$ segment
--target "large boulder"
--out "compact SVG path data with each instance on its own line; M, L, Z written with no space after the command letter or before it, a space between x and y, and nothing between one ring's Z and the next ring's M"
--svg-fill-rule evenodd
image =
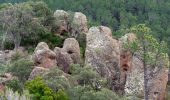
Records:
M59 69L61 69L65 72L68 73L69 72L69 68L72 63L73 65L73 61L70 55L61 48L57 47L55 47L54 51L56 54L57 66L61 68Z
M69 38L65 39L64 43L63 48L56 47L54 50L54 51L56 55L57 66L61 68L64 72L68 73L69 71L69 69L70 65L74 63L75 64L76 64L80 63L80 59L81 59L80 55L80 51L79 44L76 39L72 38Z
M81 33L87 33L88 31L87 23L87 19L85 15L83 13L79 12L75 12L73 19L73 21L71 25L72 25L71 28L72 29L71 36L76 37Z
M53 30L51 31L54 31L56 35L61 35L65 32L66 32L70 31L68 29L68 21L69 13L65 12L67 11L61 10L57 10L54 12L54 16L56 19L55 24L57 25L51 29Z
M56 56L54 52L50 50L47 44L43 42L40 42L37 46L34 52L32 57L35 64L35 66L44 67L44 68L48 68L56 66Z
M52 32L56 34L56 35L60 35L60 36L64 35L65 32L68 32L71 38L72 37L77 37L82 33L87 33L88 31L87 23L87 19L85 15L80 12L76 12L72 14L62 10L56 10L54 13L54 18L56 19L54 23L56 24L52 27Z
M80 49L78 41L74 38L68 38L64 41L63 50L69 54L73 61L73 63L80 63Z
M119 77L119 64L120 60L119 49L119 45L117 40L113 39L112 38L110 34L111 30L109 30L109 28L101 26L97 26L99 27L92 27L90 28L88 33L87 34L86 40L87 42L85 54L85 64L92 67L102 76L110 80L111 80L110 86L108 86L114 90L118 89Z

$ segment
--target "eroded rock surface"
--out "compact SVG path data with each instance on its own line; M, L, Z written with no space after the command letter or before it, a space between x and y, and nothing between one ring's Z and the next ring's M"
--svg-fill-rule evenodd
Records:
M68 19L69 15L66 11L62 10L57 10L54 12L54 16L56 19L55 24L57 25L51 29L53 30L51 31L55 32L56 35L61 35L65 32L66 32L70 31L68 29Z
M69 67L72 63L73 65L73 61L71 57L67 52L63 51L63 49L61 48L56 47L54 50L54 51L56 54L57 66L61 68L59 69L61 69L65 72L68 73L69 69Z
M48 45L44 42L40 42L37 46L33 54L33 60L35 64L35 66L44 67L44 68L48 68L56 66L56 57L55 53L51 50L49 49Z
M118 45L118 41L113 39L112 38L110 35L110 29L109 31L107 27L98 26L100 27L92 27L90 28L86 38L87 43L85 55L85 62L87 66L91 66L92 67L102 76L106 78L111 79L112 83L111 81L110 87L114 90L118 87L116 86L119 79L119 65L120 59L119 52L117 48L119 48Z
M55 54L56 54L57 66L61 68L64 72L68 73L70 65L72 64L76 64L80 63L80 58L81 60L80 53L80 49L79 44L76 39L72 38L67 38L64 42L63 48L56 47L54 50Z
M74 37L76 38L79 34L83 33L87 33L88 31L87 23L87 19L85 15L84 14L80 12L75 12L72 16L72 14L62 10L56 10L54 14L54 16L56 19L55 23L56 25L56 26L52 28L52 31L57 35L61 35L61 36L66 32L68 32L70 36L70 37Z
M83 33L87 33L88 32L87 23L87 19L85 15L83 13L79 12L75 12L73 19L72 26L71 25L72 30L71 34L73 37L77 37L79 35L77 34Z

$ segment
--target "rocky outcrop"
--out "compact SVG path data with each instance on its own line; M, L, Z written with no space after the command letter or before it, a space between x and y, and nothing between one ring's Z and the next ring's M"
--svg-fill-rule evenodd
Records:
M121 75L120 79L121 81L125 81L125 94L130 95L134 95L138 97L144 97L144 69L141 51L139 51L132 55L130 51L126 49L122 48L124 42L125 43L131 43L137 39L135 35L133 33L129 33L119 39L120 47L120 55L121 53L120 59L120 63ZM149 97L150 99L155 100L164 100L165 95L166 87L168 80L168 72L166 67L165 69L166 64L162 64L160 70L158 70L156 69L159 69L156 65L154 69L149 66L147 68L147 74L148 72L147 77L149 77L148 83ZM157 70L157 71L154 75L150 74L155 70ZM162 63L168 63L163 61Z
M43 42L40 42L37 46L33 54L33 57L32 57L35 64L35 66L44 67L44 68L48 68L56 66L56 56L54 52L50 50L47 44Z
M35 67L30 74L29 79L29 80L33 79L38 76L42 76L45 72L49 71L49 69L41 67Z
M56 23L56 27L55 27L51 30L53 31L57 34L55 35L59 34L57 35L61 35L65 32L68 32L69 31L68 28L68 21L69 13L65 12L67 11L60 10L56 10L54 13L54 17L56 18L55 25Z
M168 80L168 71L166 68L161 70L160 69L159 73L156 74L153 78L149 80L149 86L148 84L149 90L149 98L151 98L153 100L165 100L166 88Z
M88 31L87 23L87 19L85 15L80 12L75 12L72 16L72 14L62 10L56 10L54 14L54 16L56 19L55 23L55 27L52 28L52 32L53 32L57 35L62 35L66 32L68 32L71 38L72 37L76 37L81 33L87 33Z
M131 51L127 50L129 49L124 48L125 43L126 44L129 44L135 41L136 39L136 38L135 34L131 33L128 33L126 34L120 38L119 39L119 45L120 49L119 47L120 55L120 84L121 82L122 86L125 86L126 82L127 82L132 80L125 79L127 78L127 74L131 72L133 70L132 67L133 60ZM128 87L130 86L126 86L126 88Z
M125 78L126 76L126 78L125 82L126 80L125 89L125 94L131 95L135 95L141 97L145 96L144 95L144 89L143 91L144 87L144 76L143 63L141 59L142 58L140 58L137 56L133 56L132 58L132 62L131 69L128 73L127 71Z
M92 27L90 28L88 33L87 34L86 40L87 42L85 56L85 64L92 67L102 76L109 79L110 81L110 78L112 82L109 87L116 91L117 87L116 85L120 82L118 82L119 78L119 63L120 57L119 52L118 41L112 38L110 35L111 30L109 30L109 28L101 26L98 27Z
M87 33L88 32L87 23L87 19L85 15L83 13L79 12L75 12L73 19L73 21L71 25L72 30L71 31L71 36L76 37L81 33Z
M56 47L54 50L54 51L56 54L57 66L61 68L59 69L61 69L65 72L68 73L69 71L69 67L72 63L73 65L73 61L71 57L67 52L63 51L63 49L61 48Z
M63 50L69 54L73 61L73 63L80 63L80 49L79 44L76 39L72 38L68 38L64 41Z
M61 67L61 68L64 72L68 73L69 69L69 66L74 63L75 64L81 63L80 62L80 51L79 44L76 39L72 38L67 38L64 42L64 44L63 48L56 47L54 50L55 54L56 54L57 66Z

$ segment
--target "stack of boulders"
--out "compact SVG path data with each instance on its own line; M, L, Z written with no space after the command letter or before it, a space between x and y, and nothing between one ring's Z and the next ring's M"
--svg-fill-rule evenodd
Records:
M55 47L54 51L50 50L47 44L43 42L40 42L37 46L34 52L32 57L35 65L35 67L30 76L31 79L37 75L41 75L41 73L48 71L49 68L57 66L63 70L63 71L67 73L69 72L69 68L71 64L76 64L80 63L80 51L79 44L76 39L72 38L67 38L64 43L63 48Z
M82 33L86 33L88 32L87 23L87 19L85 15L80 12L75 12L74 14L66 12L67 11L60 10L56 10L54 14L54 18L56 18L56 22L55 20L56 27L53 27L54 33L57 35L62 35L66 32L70 33L69 35L72 37L76 37L80 34Z

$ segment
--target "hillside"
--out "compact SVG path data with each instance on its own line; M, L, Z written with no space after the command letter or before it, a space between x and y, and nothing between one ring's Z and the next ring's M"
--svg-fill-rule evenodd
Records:
M134 0L129 1L125 0L109 0L105 1L99 0L83 0L79 1L73 0L45 0L44 2L41 0L0 0L0 81L0 99L5 100L32 100L144 100L168 100L170 96L168 89L169 47L170 47L169 42L170 2L167 0L142 0L138 1Z

